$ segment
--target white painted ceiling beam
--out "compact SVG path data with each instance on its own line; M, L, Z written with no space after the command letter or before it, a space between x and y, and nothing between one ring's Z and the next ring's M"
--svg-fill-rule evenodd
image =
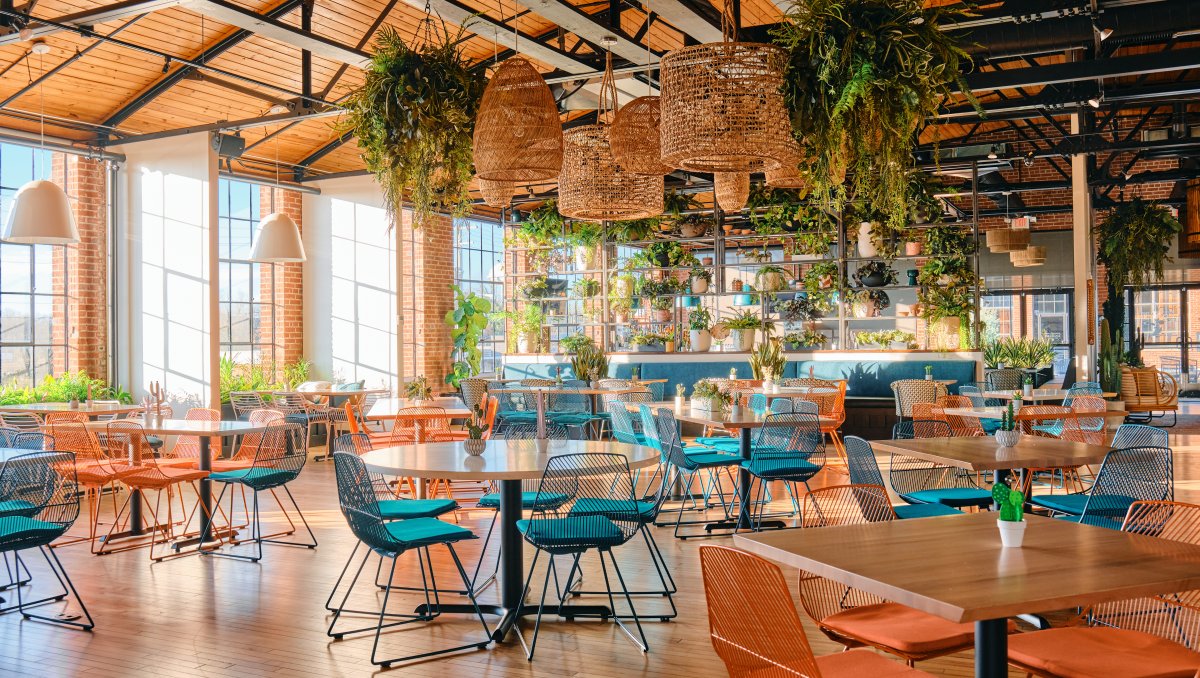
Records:
M723 37L719 27L714 26L701 16L678 0L642 0L642 5L681 31L702 43L721 42Z
M269 18L224 0L184 0L183 6L218 21L250 31L279 43L292 46L326 58L360 68L364 68L369 64L370 55L365 52L301 30L278 20Z
M56 23L74 26L91 26L127 18L172 7L180 4L180 0L129 0L49 19ZM29 23L29 39L43 37L64 30L56 26L40 24L36 20ZM18 32L14 32L0 36L0 46L25 41Z

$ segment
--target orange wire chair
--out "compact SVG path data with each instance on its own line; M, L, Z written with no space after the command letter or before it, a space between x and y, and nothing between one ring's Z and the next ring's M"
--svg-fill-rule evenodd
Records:
M944 419L950 426L954 436L963 437L977 437L986 435L980 419L974 417L958 416L947 414L944 410L958 408L973 408L974 404L969 397L961 395L945 395L938 398L937 405L942 409Z
M911 414L913 420L940 421L949 423L945 414L944 409L941 405L935 403L921 402L911 403Z
M846 453L839 429L845 420L845 401L847 384L845 380L828 380L809 377L781 379L780 385L787 387L801 387L833 389L835 393L811 393L792 396L792 400L804 400L817 403L819 415L830 419L819 424L822 434L828 435L834 447L837 456L841 462L840 466L826 464L826 468L848 474Z
M1079 442L1087 442L1081 429L1079 419L1073 417L1074 410L1070 407L1055 405L1029 405L1021 408L1017 416L1023 433L1043 437L1057 438ZM1086 487L1079 473L1079 465L1060 468L1028 468L1022 490L1026 497L1030 496L1034 478L1039 474L1054 474L1061 471L1062 479L1061 487L1064 491L1073 493L1085 491ZM1050 483L1052 493L1055 485ZM1076 400L1084 398L1080 396Z
M868 650L856 650L820 657L814 655L782 572L778 566L760 557L728 547L706 545L699 548L712 645L732 678L860 678L865 675L880 678L918 678L929 674L902 666Z
M200 438L196 436L179 436L174 447L171 451L170 456L160 459L158 463L199 469ZM204 408L190 408L184 417L185 421L219 422L222 418L219 410ZM215 461L219 458L221 451L220 438L210 438L210 461Z
M61 423L79 423L84 424L90 421L89 415L85 412L71 411L54 411L46 413L44 420L46 425Z
M805 497L805 509L802 515L802 527L818 527L888 521L898 518L885 488L879 485L867 484L850 484L824 487L809 491Z
M85 538L79 538L56 543L55 547L90 540L92 554L110 553L115 549L97 548L100 501L105 488L111 489L114 517L119 513L117 501L118 480L124 475L131 473L134 469L124 457L111 458L101 444L99 438L82 423L75 421L60 421L47 424L45 428L53 439L55 450L74 452L75 458L75 469L77 480L88 500L89 518L89 535Z
M33 412L8 412L0 414L0 427L16 429L20 431L29 432L36 432L41 431L44 423L40 416Z

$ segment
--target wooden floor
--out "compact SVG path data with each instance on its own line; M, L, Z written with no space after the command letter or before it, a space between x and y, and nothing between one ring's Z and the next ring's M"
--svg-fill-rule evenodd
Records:
M332 463L310 463L292 487L321 543L316 550L271 546L261 564L196 556L151 565L144 549L96 557L82 544L57 549L89 607L98 627L90 634L22 619L17 614L0 615L0 676L360 676L372 673L370 635L364 634L333 643L324 633L329 619L322 605L354 542L337 507ZM650 652L641 654L613 623L549 621L543 625L534 661L529 663L515 641L386 672L395 676L590 676L620 678L635 676L721 676L726 674L708 639L705 604L696 549L703 543L729 544L728 538L679 542L662 528L656 533L681 591L676 597L680 617L670 623L646 623ZM381 642L381 651L391 656L467 642L483 635L478 623L458 618L390 631ZM1178 499L1200 502L1200 436L1188 435L1175 440ZM639 541L621 548L618 557L633 588L654 585L646 549ZM972 676L971 653L920 663L920 668L940 676ZM439 582L448 585L453 570L445 551L434 551ZM491 514L473 511L461 520L482 536ZM818 655L840 650L809 626L809 638ZM398 581L420 582L415 558L403 559ZM641 613L667 609L664 598L638 598ZM461 556L473 567L481 540L461 545ZM366 585L356 599L364 609L376 603L372 587ZM595 586L602 580L597 566L587 568L586 582ZM405 596L395 610L417 604L416 596ZM31 555L34 571L45 579L45 568ZM274 510L266 516L277 526L279 515ZM494 599L492 587L481 598ZM825 482L840 483L842 475Z

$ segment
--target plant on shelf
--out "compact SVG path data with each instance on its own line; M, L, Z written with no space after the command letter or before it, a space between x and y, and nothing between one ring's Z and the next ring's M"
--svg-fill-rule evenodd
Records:
M426 401L432 399L432 390L425 376L421 375L412 381L404 383L404 389L405 397L414 401Z
M593 222L578 221L572 223L564 239L565 244L574 249L574 263L576 271L586 271L599 269L599 254L598 245L603 241L603 229L601 225Z
M549 287L548 278L543 275L536 275L524 279L518 286L518 290L521 297L527 300L531 300L543 298L549 295Z
M589 383L593 383L608 376L609 361L603 350L593 342L581 345L572 358L572 370L576 378Z
M636 294L637 278L631 274L618 274L610 278L610 285L608 295L609 310L618 320L627 316L632 311L634 295Z
M710 269L697 265L692 268L689 273L690 287L690 291L696 294L701 294L707 291L713 280L713 273Z
M763 328L762 318L753 310L749 309L744 311L736 312L734 316L724 321L723 326L728 330L733 350L748 351L752 349L756 331Z
M828 341L827 337L819 332L812 330L805 330L801 332L794 332L786 334L783 339L789 350L793 351L808 348L816 347L825 345Z
M1148 283L1162 279L1165 263L1170 261L1169 252L1173 242L1183 227L1166 207L1137 198L1117 204L1095 225L1093 234L1099 244L1097 261L1107 269L1107 298L1102 307L1102 314L1109 322L1112 342L1118 346L1123 343L1122 329L1125 325L1125 296L1123 291L1127 286L1137 293Z
M885 349L891 348L893 344L902 344L903 350L915 347L916 336L912 333L894 329L877 331L860 331L855 333L855 341L858 346L864 346L875 345Z
M909 217L914 224L936 223L942 220L944 204L940 198L935 196L939 193L957 193L956 189L946 186L938 176L931 173L917 170L910 173L908 183L908 201Z
M835 235L832 231L820 230L815 230L796 234L794 239L789 242L785 242L785 248L790 244L790 253L812 256L824 256L828 254L835 240Z
M540 347L541 331L545 321L545 316L538 304L526 304L518 311L507 311L495 313L489 316L495 320L512 322L513 332L510 336L509 343L510 351L524 353L537 353Z
M807 207L801 202L800 195L795 191L771 188L765 184L753 184L745 206L749 209L749 219L757 234L765 236L800 230L808 217Z
M789 285L787 274L783 268L779 266L771 264L760 266L756 273L755 277L756 283L756 289L765 293L772 294L787 289Z
M671 309L674 303L674 295L679 292L679 283L673 278L665 278L657 280L643 276L638 279L635 292L640 298L648 300L650 307L656 311L665 311Z
M740 255L747 261L762 264L766 264L771 262L774 256L764 247L760 249L752 248L740 251Z
M625 265L629 268L670 268L691 267L699 265L699 261L693 253L681 246L678 242L662 240L649 244L641 251L629 259Z
M66 372L58 376L46 375L42 381L31 387L22 386L14 382L7 385L0 389L0 405L30 404L40 402L69 402L74 400L85 401L90 393L92 399L116 400L125 404L132 403L132 395L120 386L110 386L102 379L90 377L84 369L74 372ZM259 381L267 391L279 386L270 378L275 369L262 366L242 366L255 367L262 377ZM221 365L224 378L226 364L232 376L235 364L227 357L222 357ZM222 393L228 399L228 391L223 387L227 384L223 378Z
M669 332L643 332L639 331L631 334L629 340L631 344L641 351L648 351L663 350L667 341L675 339L673 333Z
M853 316L857 318L874 317L878 316L880 312L890 306L890 298L884 290L864 288L844 290L842 297L845 303L851 307Z
M970 90L963 78L972 65L969 56L957 45L958 34L939 27L967 15L963 7L926 7L922 0L815 0L793 3L785 19L772 33L774 42L788 51L783 90L791 115L794 135L804 148L811 200L840 210L848 196L871 205L882 212L889 227L896 230L906 227L909 214L908 187L918 136L946 100ZM847 169L854 176L849 187L844 185ZM967 99L978 108L978 102L968 94Z
M576 354L583 348L589 346L594 346L595 342L592 338L581 332L577 332L560 339L559 344L560 349L569 354Z
M779 313L782 320L786 322L811 322L819 319L824 316L825 311L821 304L814 302L810 296L802 296L798 294L793 299L775 302L774 309Z
M753 379L765 379L768 374L773 376L782 375L787 362L787 359L782 350L782 342L777 338L772 337L760 343L754 350L749 359Z
M580 278L572 284L572 292L577 296L584 299L588 299L596 296L599 292L601 288L601 284L598 280L591 278Z
M872 260L859 265L851 277L859 287L880 287L898 284L898 276L896 272L885 260Z
M705 308L697 308L689 311L688 318L689 344L693 352L707 352L711 347L712 335L711 337L712 319L711 312Z
M480 343L488 325L488 315L492 309L491 301L472 293L466 294L457 284L451 287L455 298L455 308L447 312L443 322L450 327L453 346L451 371L445 376L445 382L457 388L462 380L479 374L481 370L482 358Z
M362 86L350 94L344 105L346 113L337 131L356 138L363 159L383 190L385 206L393 223L400 223L401 204L411 204L416 214L415 225L438 211L460 216L470 212L471 200L468 188L473 175L473 128L486 83L483 70L473 67L460 50L466 33L463 27L454 36L444 27L431 30L419 47L410 47L396 28L384 25L375 39L375 47Z
M527 247L553 247L564 237L565 220L558 211L556 199L550 198L532 210L516 229L516 234L520 243Z
M657 229L659 218L649 218L645 219L610 222L608 229L611 238L618 243L625 243L638 242L647 240L652 232Z

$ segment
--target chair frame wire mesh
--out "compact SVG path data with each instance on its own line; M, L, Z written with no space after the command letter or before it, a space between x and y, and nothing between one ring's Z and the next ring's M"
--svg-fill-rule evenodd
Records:
M979 488L974 477L963 469L893 452L889 457L888 481L893 491L909 504L931 503L912 498L913 493L927 490L953 488ZM953 432L949 424L943 421L909 420L899 422L893 426L893 440L908 440L924 438L953 438ZM990 505L990 498L985 501Z

